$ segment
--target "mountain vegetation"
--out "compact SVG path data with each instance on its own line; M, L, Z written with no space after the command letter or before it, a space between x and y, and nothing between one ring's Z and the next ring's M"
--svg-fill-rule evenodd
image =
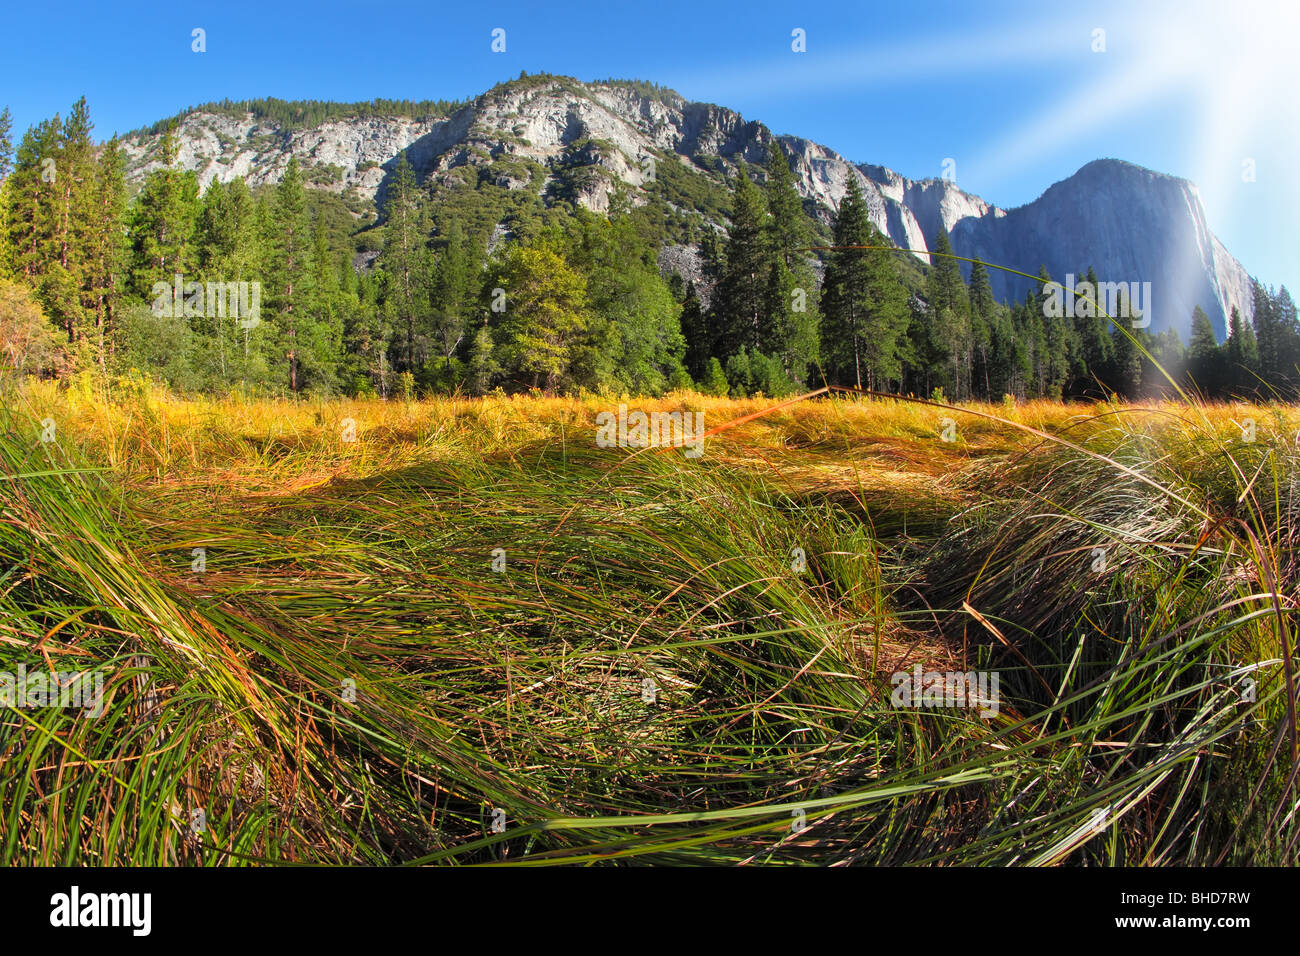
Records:
M479 394L496 389L655 394L692 386L715 394L783 396L827 384L955 399L1137 397L1190 387L1209 395L1295 395L1300 389L1300 324L1290 292L1255 285L1251 322L1234 310L1227 341L1219 344L1204 309L1196 308L1187 344L1172 329L1151 337L1138 321L1113 321L1083 294L1057 319L1047 307L1053 277L1043 271L1023 302L998 303L983 262L964 273L943 229L934 235L928 267L901 253L872 224L854 178L828 226L802 201L785 151L774 138L761 162L738 161L725 189L664 154L637 198L610 169L615 145L596 137L574 139L551 166L508 152L422 176L403 151L392 165L374 215L361 215L293 156L278 183L250 186L241 176L207 185L177 163L175 123L159 126L158 162L130 198L120 140L97 143L84 97L66 115L38 123L13 146L7 110L0 122L0 276L7 282L0 321L13 337L3 360L9 369L49 376L141 374L183 391L223 393L235 388L294 394ZM456 103L392 101L347 105L259 100L211 107L276 120L284 129L363 115L445 116ZM206 302L191 309L191 290L256 282L260 298L254 322ZM665 250L688 245L702 250L698 276L662 267ZM180 283L186 307L160 310L159 295ZM597 211L585 199L605 188L608 207ZM1083 261L1078 270L1096 290L1100 277ZM643 93L667 99L672 92L644 84ZM515 85L547 81L525 75Z

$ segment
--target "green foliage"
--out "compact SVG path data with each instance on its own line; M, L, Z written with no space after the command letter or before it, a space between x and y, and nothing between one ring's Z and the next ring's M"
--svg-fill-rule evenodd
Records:
M721 363L715 356L709 359L707 371L701 383L704 391L708 394L718 396L726 396L730 389L730 384Z
M358 119L403 117L420 122L445 118L468 101L427 100L421 101L377 99L368 102L344 103L311 100L287 101L273 97L238 101L224 100L187 108L174 116L129 133L126 137L155 136L194 113L207 113L243 120L249 113L255 121L276 125L283 133L315 127L325 122Z
M767 210L763 194L751 181L742 166L738 173L733 211L726 250L726 269L718 285L713 304L714 326L719 334L712 351L720 357L729 357L743 349L762 348L762 335L765 316L765 297L772 259L771 237L766 225Z
M591 332L604 341L596 356L591 357L588 387L640 394L661 394L673 379L679 381L685 345L679 322L680 310L654 260L653 250L643 243L628 215L616 211L614 221L582 213L578 217L581 227L569 256L571 262L588 277L588 297L594 319Z
M745 133L769 144L764 166L751 168L737 154L734 190L718 180L733 161L699 154L692 164L664 151L621 159L642 166L644 182L635 188L614 178L615 146L601 139L577 138L551 168L509 151L517 135L495 151L475 144L461 165L436 170L422 183L404 155L383 184L381 218L356 195L308 187L337 183L339 168L291 161L279 184L251 189L238 178L199 190L196 174L176 168L176 121L155 125L154 168L128 205L122 152L115 141L95 146L86 101L26 131L0 188L0 271L29 289L42 316L66 339L55 374L137 366L174 375L173 386L220 391L241 384L266 390L392 394L410 372L417 393L535 387L656 394L696 381L713 391L727 372L735 392L775 394L821 382L924 395L941 386L952 399L1136 397L1166 389L1160 367L1214 395L1300 395L1300 323L1288 291L1255 287L1251 324L1235 311L1223 346L1198 318L1189 356L1176 337L1115 325L1080 293L1071 316L1050 318L1046 269L1022 303L995 303L985 265L973 262L967 283L944 233L935 237L931 265L889 249L831 251L820 283L809 245L888 246L871 222L855 176L829 231L801 199L782 146L754 123ZM146 320L126 308L170 304L176 275L186 283L261 283L263 315L249 327L206 309L190 315L168 362L151 351ZM261 146L274 152L297 126L362 116L444 117L458 104L382 101L351 105L261 100L210 105L215 112L264 120ZM537 293L533 315L513 325L489 309L485 269L489 248L496 281L511 270ZM694 285L660 276L659 257L667 246L696 247L702 264ZM590 91L568 78L525 74L487 95L544 88L579 97ZM511 256L545 249L564 266L562 287L543 288L534 266ZM636 82L611 85L666 103L671 91ZM10 166L7 114L0 112L0 173ZM585 201L598 193L609 198L608 215L588 213Z
M120 347L112 368L120 375L138 370L154 382L166 384L182 392L198 390L204 383L194 369L195 345L191 325L184 316L159 315L146 306L137 304L126 308L121 316Z
M494 311L493 349L507 378L517 386L554 390L572 384L572 370L591 322L586 280L565 261L561 249L551 241L531 246L511 246L500 260L491 266L485 288L488 307L500 303L502 311Z
M610 78L598 82L609 87L628 89L640 96L652 101L661 103L671 107L679 107L685 102L682 97L673 90L653 82L634 79L620 79Z
M102 373L112 345L111 331L121 292L123 265L122 217L124 205L123 162L115 139L97 149L91 137L93 128L84 96L74 105L65 122L56 117L26 131L14 158L13 173L3 182L1 221L5 235L0 240L0 274L14 275L33 290L43 313L66 334L69 372L96 364ZM9 166L8 119L0 116L0 165Z
M856 246L885 246L888 242L870 222L856 178L851 178L836 219L833 242L836 249L828 258L823 294L823 357L830 383L885 390L902 379L905 334L909 317L906 290L898 274L895 255L882 249L849 248Z
M305 174L305 181L313 185L320 186L332 185L343 181L344 171L339 165L318 163L312 165Z
M724 222L732 213L732 197L730 191L712 177L691 169L674 153L655 152L655 179L644 187L650 202L636 212L649 225L648 238L662 242L695 242L706 231L713 230L704 224Z
M43 315L39 304L25 286L0 278L0 367L5 373L17 376L30 375L52 375L61 371L65 362L64 349L57 331Z
M432 282L431 264L426 245L428 228L413 168L404 151L398 157L384 203L385 243L380 262L387 284L385 301L392 304L400 327L404 333L404 342L397 368L404 372L412 372L422 364L425 351L424 328L417 329L427 314ZM417 357L417 338L420 348Z
M787 375L779 357L767 355L756 351L752 352L743 347L728 359L726 367L726 378L730 386L729 393L732 397L762 396L777 398L789 396L797 390L795 384Z
M199 209L199 188L197 178L192 171L180 171L171 166L174 149L166 133L163 137L161 150L167 164L149 175L132 205L129 233L132 239L131 262L131 289L138 298L151 301L156 297L153 288L160 283L171 284L175 274L190 275L198 265L194 237Z
M685 346L684 360L685 368L696 381L704 382L708 377L711 364L711 342L706 315L697 295L693 281L687 288L685 298L681 308L680 324Z
M1222 351L1218 343L1211 323L1208 316L1201 307L1197 306L1193 313L1190 338L1187 351L1188 373L1195 385L1208 394L1221 386L1225 372Z

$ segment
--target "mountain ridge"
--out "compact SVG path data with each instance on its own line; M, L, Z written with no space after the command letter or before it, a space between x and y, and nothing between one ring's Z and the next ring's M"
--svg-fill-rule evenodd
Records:
M575 202L598 212L607 210L616 181L626 185L632 204L644 203L658 170L681 180L687 193L726 185L742 162L761 165L768 142L777 141L788 159L807 213L828 225L851 177L857 177L872 221L899 248L912 249L923 262L940 227L948 234L955 253L1033 274L1044 264L1055 279L1093 267L1104 280L1153 282L1152 332L1175 327L1186 340L1193 306L1203 306L1222 340L1232 306L1251 316L1251 276L1210 230L1194 183L1117 159L1094 159L1026 204L1003 209L941 177L912 180L881 164L853 162L829 147L796 135L781 135L727 107L690 101L670 89L638 81L592 81L538 74L508 81L466 101L375 101L357 104L260 102L287 113L335 110L336 115L300 125L248 110L240 118L237 104L205 104L177 115L177 163L197 174L201 186L242 176L252 185L277 183L291 156L298 156L312 186L345 196L358 220L374 212L398 154L404 150L422 182L449 187L481 178L503 190L535 189L549 198L561 184ZM137 182L160 165L157 147L162 132L143 129L124 138L129 180ZM687 233L726 226L716 209L671 202ZM989 275L1000 300L1022 299L1029 281L994 268ZM689 273L699 244L684 240L668 258ZM403 107L424 109L423 117L399 115ZM386 103L394 114L379 115Z

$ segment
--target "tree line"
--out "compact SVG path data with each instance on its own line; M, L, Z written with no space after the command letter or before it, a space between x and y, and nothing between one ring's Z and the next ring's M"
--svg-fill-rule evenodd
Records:
M1022 302L998 303L981 262L964 272L941 231L928 267L894 249L874 225L856 179L835 211L829 244L775 139L760 166L739 162L730 190L727 228L707 223L699 230L700 270L689 278L659 270L662 236L616 181L605 213L592 213L573 197L553 196L544 210L515 214L503 236L498 211L514 194L503 187L483 209L465 206L488 192L447 193L420 179L402 153L385 180L377 223L356 220L338 197L306 186L309 173L290 157L278 184L254 188L238 178L201 189L195 173L177 167L174 125L158 136L154 169L129 198L123 149L116 139L97 144L84 97L68 113L33 126L13 149L8 110L0 114L0 325L7 368L43 376L144 374L184 391L222 391L237 387L289 393L405 394L534 389L652 394L689 387L716 394L780 396L824 383L954 399L1141 397L1168 389L1162 371L1208 395L1300 395L1300 323L1288 291L1254 286L1251 322L1234 310L1222 345L1203 309L1196 308L1187 345L1173 329L1155 335L1082 306L1054 319L1045 305L1053 290L1045 268ZM211 284L256 283L256 321L201 294ZM186 294L186 308L166 309L175 282ZM1097 289L1095 272L1080 270Z

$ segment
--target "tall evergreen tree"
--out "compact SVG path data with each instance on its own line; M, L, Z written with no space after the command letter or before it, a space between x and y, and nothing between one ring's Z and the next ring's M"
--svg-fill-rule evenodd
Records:
M433 334L438 342L446 371L450 373L452 357L466 340L466 336L475 333L473 323L481 260L479 253L466 238L459 222L452 221L441 252L437 259L432 287L433 301Z
M1229 337L1224 347L1229 385L1242 394L1254 391L1258 385L1259 359L1258 347L1253 328L1243 320L1238 308L1235 304L1231 309L1229 323Z
M1272 297L1272 310L1279 330L1278 353L1275 363L1280 386L1288 396L1293 397L1300 393L1300 320L1297 316L1297 309L1286 286L1282 286L1275 297Z
M742 164L733 198L733 208L725 256L727 265L713 297L715 321L721 333L716 354L721 358L738 352L742 347L756 349L760 347L764 301L770 277L770 233L765 227L766 210L763 195L750 180Z
M1222 352L1216 338L1211 321L1203 309L1199 305L1194 308L1187 354L1188 373L1196 387L1206 394L1215 394L1223 384Z
M27 286L37 291L37 298L51 320L68 332L60 318L48 312L47 277L58 262L58 200L57 169L61 151L62 124L57 116L27 130L18 146L12 174L5 181L6 220L9 236L9 268L14 275L22 278Z
M585 278L568 264L554 242L544 241L529 245L512 245L490 270L484 288L490 302L498 288L505 292L504 311L490 313L498 318L493 333L492 362L498 364L503 373L521 385L552 390L568 385L580 345L588 330L590 317Z
M288 368L288 383L291 393L296 394L303 385L299 374L300 355L299 328L307 322L306 307L309 257L311 247L310 230L303 183L297 157L292 156L274 195L274 222L271 240L270 297L275 312L280 341Z
M773 248L783 259L787 267L792 269L807 255L801 251L810 245L808 224L797 190L796 180L779 145L774 139L769 145L766 169L767 179L763 190L770 219L771 240Z
M898 279L892 254L884 249L851 248L888 245L886 240L870 222L858 182L853 176L837 213L833 237L834 251L829 255L823 288L822 305L823 320L822 347L827 372L832 381L880 390L901 377L900 338L907 322L906 294Z
M697 294L695 284L692 282L687 285L685 299L682 305L680 320L680 325L685 343L685 367L696 383L703 385L707 377L711 355L709 331L705 314Z
M118 141L115 137L103 146L94 170L92 204L93 218L87 244L90 260L87 270L86 290L88 306L93 316L97 354L101 371L105 371L113 347L117 316L123 293L127 254L123 224L126 208L125 163Z
M986 268L982 262L976 261L972 265L968 289L972 354L971 378L973 391L987 400L993 398L993 381L998 378L990 366L998 306L995 300Z
M13 169L12 162L13 145L12 140L12 119L9 107L5 106L0 112L0 183L8 178Z
M770 143L764 192L768 210L773 260L769 268L765 307L759 344L763 351L779 359L787 376L801 385L807 378L808 366L816 361L819 348L819 326L816 297L816 280L808 256L810 230L797 189L795 178L781 149L774 140Z
M338 260L329 247L324 226L318 217L310 233L309 279L305 291L305 314L309 320L298 325L301 361L304 368L304 377L317 391L331 392L338 386L338 376L342 365L343 313L345 302L340 290Z
M404 335L404 342L400 370L414 372L417 366L416 353L417 324L423 313L429 290L425 241L426 229L414 171L404 151L398 157L384 205L386 239L381 262L391 282L389 297L394 303Z
M926 282L926 293L928 324L924 354L932 360L945 355L947 367L941 376L952 385L952 397L959 400L969 396L968 380L971 344L968 300L959 265L951 256L952 250L946 231L941 228L936 235Z
M1177 330L1169 327L1156 336L1150 353L1155 363L1160 363L1158 369L1152 361L1144 361L1142 379L1145 393L1153 397L1159 397L1175 394L1170 379L1181 384L1186 364L1186 349Z
M1074 304L1074 334L1075 343L1068 394L1072 397L1095 395L1099 381L1106 388L1116 388L1111 380L1116 374L1116 340L1111 333L1111 320L1101 314L1096 298L1099 281L1094 269L1090 266L1084 280L1091 292L1084 296L1076 296Z
M0 279L12 274L12 258L9 246L9 215L8 182L13 165L12 122L9 109L7 105L0 113Z
M168 129L160 138L158 152L162 166L147 177L132 207L130 231L131 241L131 292L148 302L154 298L151 291L156 283L172 283L174 274L189 276L197 266L194 236L199 207L199 186L194 172L173 169L177 151L173 131Z
M1156 341L1143 328L1128 326L1128 319L1121 319L1113 327L1112 337L1114 344L1114 375L1111 382L1112 389L1121 397L1128 400L1136 399L1141 391L1144 362L1144 351L1149 354Z
M1270 387L1288 396L1291 391L1291 369L1290 357L1295 351L1296 331L1287 324L1274 298L1259 282L1252 282L1252 320L1257 343L1261 376Z

